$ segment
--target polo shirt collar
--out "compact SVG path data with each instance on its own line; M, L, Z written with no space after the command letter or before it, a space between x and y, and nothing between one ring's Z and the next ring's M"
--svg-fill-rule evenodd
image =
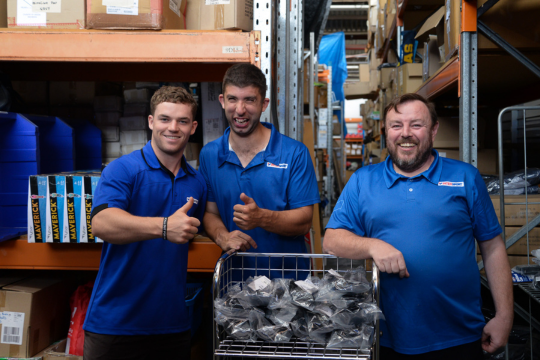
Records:
M438 152L434 149L432 149L432 154L434 158L433 162L427 170L413 177L416 178L421 176L430 182L434 184L438 184L442 171L442 161L439 161L439 156ZM383 174L387 188L391 187L400 179L409 179L409 177L399 174L394 170L393 163L390 156L388 156L385 161Z
M281 153L282 139L279 133L271 123L261 122L262 125L271 130L271 136L268 144L263 152L263 157L266 162L271 162L273 163L279 161L280 155ZM225 131L224 135L220 139L220 143L218 149L218 166L222 166L226 162L240 165L237 155L232 151L230 150L229 146L230 126Z
M162 165L156 155L151 145L151 141L148 141L146 145L142 149L143 158L148 166L153 169L161 169ZM182 161L182 165L178 174L177 173L177 177L181 177L187 171L194 175L195 173L194 169L188 164L183 154Z

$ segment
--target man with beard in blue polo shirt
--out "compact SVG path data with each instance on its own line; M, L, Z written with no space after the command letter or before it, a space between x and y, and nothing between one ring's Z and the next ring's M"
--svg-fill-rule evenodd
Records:
M112 162L104 170L95 193L92 220L94 234L104 240L100 266L89 305L84 326L85 333L84 360L151 359L190 359L190 322L184 300L187 273L188 243L199 230L206 203L206 182L186 161L182 153L198 124L194 119L198 105L190 93L183 88L166 86L159 89L151 99L151 114L148 121L153 136L143 149L135 151Z
M324 248L328 253L347 258L360 259L372 258L381 271L381 307L386 319L381 322L380 358L385 360L402 359L483 359L482 349L491 353L506 343L513 322L513 298L511 274L499 223L485 185L477 169L466 163L440 157L433 144L438 128L437 114L433 105L417 94L406 94L394 100L385 108L384 115L387 148L390 155L385 162L359 169L348 182L335 207L324 236ZM497 315L486 324L481 309L480 277L475 256L476 251L475 238L479 243Z
M265 253L306 253L304 237L311 227L314 204L320 201L313 165L307 148L301 143L279 133L270 123L260 123L260 116L269 104L269 99L265 98L266 80L260 69L250 64L238 64L229 68L224 77L222 91L219 98L230 126L222 137L206 145L201 151L199 169L208 183L208 201L203 223L208 236L227 253L238 251L255 251ZM293 258L285 267L293 268L297 265ZM305 269L308 265L308 261L299 261L299 266ZM258 266L267 268L267 262L259 261ZM245 262L244 266L255 265Z

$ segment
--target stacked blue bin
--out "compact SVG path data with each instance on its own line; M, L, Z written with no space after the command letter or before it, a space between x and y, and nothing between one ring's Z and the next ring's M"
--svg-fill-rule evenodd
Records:
M19 236L27 232L27 211L29 179L30 175L71 171L76 169L77 164L93 165L95 170L101 168L101 134L96 138L96 133L100 130L89 123L77 125L76 130L60 119L55 117L24 115L13 113L0 112L0 242ZM77 145L76 140L77 132L82 139L84 131L89 132L90 144ZM82 147L80 153L76 153L76 146ZM94 160L86 161L87 157Z

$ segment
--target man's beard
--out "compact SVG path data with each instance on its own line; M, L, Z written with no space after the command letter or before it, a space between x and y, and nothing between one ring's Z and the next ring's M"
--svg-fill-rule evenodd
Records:
M417 153L413 158L407 159L400 158L398 155L398 151L399 144L395 144L388 148L389 155L393 163L399 169L404 172L409 173L413 172L417 170L423 166L427 161L432 151L433 143L431 138L423 144L416 144L420 146ZM406 140L401 142L407 142Z

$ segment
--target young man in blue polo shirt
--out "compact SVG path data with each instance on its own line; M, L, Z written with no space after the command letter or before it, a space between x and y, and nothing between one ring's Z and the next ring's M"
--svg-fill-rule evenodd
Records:
M320 201L313 165L307 148L301 143L279 133L270 123L260 123L260 116L269 104L269 99L265 98L266 80L260 69L250 64L237 64L228 69L223 80L223 93L219 98L230 126L223 136L205 146L200 153L200 170L208 184L208 201L203 223L207 234L227 253L238 251L254 251L268 253L306 253L304 237L311 227L314 204ZM303 261L301 267L308 266ZM259 262L258 266L266 266Z
M152 137L144 148L111 162L104 170L95 193L92 220L94 234L104 240L100 266L84 324L85 336L84 356L85 360L116 359L190 359L190 326L184 300L187 269L188 243L199 230L205 209L207 189L204 179L185 160L183 153L190 137L195 131L198 122L194 121L197 105L189 92L182 88L174 87L162 87L152 96L149 121Z
M348 182L335 207L324 236L324 249L334 255L355 259L373 258L381 272L381 307L386 318L381 324L381 359L483 359L482 349L492 352L506 343L513 322L513 293L509 264L497 217L483 181L477 169L466 163L440 157L432 145L438 130L437 114L433 105L417 94L406 94L388 104L384 113L386 140L389 156L385 162L359 169ZM476 249L475 238L479 243L497 315L486 324L481 311L480 277L475 257Z

